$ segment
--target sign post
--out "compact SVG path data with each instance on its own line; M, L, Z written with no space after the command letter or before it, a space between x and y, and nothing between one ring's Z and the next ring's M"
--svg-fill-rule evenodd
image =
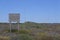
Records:
M17 22L18 26L18 31L19 33L19 28L20 18L20 14L9 14L9 19L10 31L11 33L12 28L11 24L12 26L12 22Z

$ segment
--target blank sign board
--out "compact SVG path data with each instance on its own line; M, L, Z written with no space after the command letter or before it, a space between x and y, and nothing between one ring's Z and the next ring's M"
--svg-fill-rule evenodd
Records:
M20 14L9 14L9 21L14 21L12 22L20 21Z

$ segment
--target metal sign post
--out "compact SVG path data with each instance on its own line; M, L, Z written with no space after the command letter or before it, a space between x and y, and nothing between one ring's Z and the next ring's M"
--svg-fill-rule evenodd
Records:
M13 22L17 22L18 26L18 31L19 33L19 28L20 18L20 14L9 14L9 21L10 25L9 23L10 27L10 33L12 29L12 25L11 27L12 23Z

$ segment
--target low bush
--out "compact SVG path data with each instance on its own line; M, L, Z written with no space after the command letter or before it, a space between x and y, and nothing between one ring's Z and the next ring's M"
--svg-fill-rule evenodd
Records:
M0 36L0 40L10 40L10 37L8 36Z
M29 34L31 32L28 30L20 30L19 33L22 34Z
M13 40L34 40L33 37L27 34L21 34L15 37L14 38Z

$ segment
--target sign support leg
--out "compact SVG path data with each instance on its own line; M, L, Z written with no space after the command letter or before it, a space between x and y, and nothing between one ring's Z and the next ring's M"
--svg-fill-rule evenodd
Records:
M11 31L11 21L10 23L10 33Z

